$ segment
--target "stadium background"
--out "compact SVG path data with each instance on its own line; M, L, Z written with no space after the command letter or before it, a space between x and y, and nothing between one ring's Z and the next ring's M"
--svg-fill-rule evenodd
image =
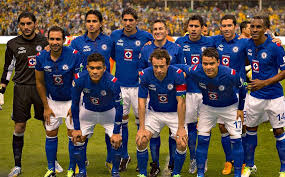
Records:
M183 0L178 1L170 0L167 4L167 8L164 10L165 2L157 0L153 1L149 0L116 1L100 0L82 0L78 1L72 0L45 0L41 1L33 0L28 1L26 0L1 0L0 17L0 36L17 35L17 17L23 9L28 9L36 14L39 24L38 32L45 35L48 27L56 24L63 27L71 35L81 35L84 31L84 15L89 9L94 8L100 10L104 16L104 30L107 34L120 27L120 14L123 8L130 5L136 8L140 15L139 28L144 29L149 31L151 23L156 17L166 19L172 36L179 36L183 34L183 29L184 23L189 16L195 13L201 14L207 21L211 34L219 34L218 26L220 17L227 13L236 14L239 23L247 18L249 18L259 12L259 0L246 0L242 1L232 0L204 0L194 1L194 9L190 8L192 2ZM44 130L40 122L32 119L27 124L25 136L22 162L23 172L21 176L26 177L34 177L43 176L46 171L45 140L45 135ZM257 177L269 177L278 176L278 172L280 164L275 146L275 140L269 123L265 123L258 129L258 146L256 152L255 161L258 168ZM10 117L12 110L13 84L11 81L5 94L5 104L0 112L0 177L6 176L14 164L11 144L13 128L14 124ZM97 126L94 134L88 146L88 158L91 164L87 168L89 177L106 177L110 175L104 165L106 154L106 149L104 139L104 131L101 126ZM285 0L262 0L262 13L269 15L272 31L285 36ZM224 161L224 155L220 141L220 134L217 128L214 128L209 149L209 154L208 171L206 176L211 177L223 176L221 173ZM121 177L132 176L136 176L136 150L135 141L136 127L134 123L134 116L132 113L129 128L130 132L129 151L132 159L127 172L121 173ZM65 170L59 177L65 176L68 165L68 140L66 134L66 128L62 126L59 133L58 160ZM168 144L168 131L165 127L162 132L162 141L160 158L162 171L167 166ZM0 45L0 73L2 73L4 61L5 49L6 45ZM189 154L182 170L182 176L195 176L187 173L189 165ZM163 171L160 176L165 176Z

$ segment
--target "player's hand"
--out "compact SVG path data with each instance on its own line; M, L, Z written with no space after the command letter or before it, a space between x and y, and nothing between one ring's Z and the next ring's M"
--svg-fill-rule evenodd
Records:
M282 45L281 39L277 38L274 37L272 40L272 42L276 43L279 47L280 46Z
M50 50L50 46L48 45L43 49L46 50L48 53Z
M113 134L110 139L111 143L114 148L114 149L118 149L120 147L122 140L122 136L119 134Z
M82 131L80 130L73 130L72 133L72 141L75 145L77 141L78 142L81 142L82 141L81 137L82 139Z
M72 115L71 108L68 110L67 117L71 118L70 119L70 124L72 125L73 124Z
M188 140L187 132L186 131L184 127L180 128L178 128L175 139L176 139L177 144L181 144L181 146L185 146L186 147Z
M244 111L242 110L237 110L237 115L236 120L239 120L239 118L242 122L243 124L244 120Z
M137 133L136 138L136 143L139 147L140 146L143 144L147 143L149 141L146 130L144 129L142 129L140 128Z
M256 80L251 80L249 84L248 82L248 87L247 85L248 90L252 91L256 91L261 89L266 86L266 82L264 80L254 79Z
M45 108L44 111L44 118L47 125L50 125L50 118L51 116L55 117L55 115L51 108L49 107L47 108Z

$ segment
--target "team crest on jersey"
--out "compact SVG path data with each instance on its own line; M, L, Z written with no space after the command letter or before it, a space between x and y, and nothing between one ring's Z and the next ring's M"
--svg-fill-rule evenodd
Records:
M164 103L162 104L168 103L168 98L167 94L158 94L158 99L159 103Z
M200 59L200 55L198 54L191 54L191 65L194 65L199 64Z
M62 68L64 70L68 70L69 68L67 64L64 64Z
M255 60L252 60L252 68L253 72L259 73L259 61Z
M61 75L53 75L54 85L63 85L63 76Z
M100 103L99 98L94 97L90 97L90 99L91 103L95 105L99 105Z
M201 51L203 52L206 48L204 45L202 48L201 46Z
M142 41L139 40L135 41L135 45L138 46L142 45L141 44L141 42Z
M28 68L35 68L36 62L36 56L28 56Z
M36 51L40 52L42 50L42 46L41 45L37 45L36 47Z
M167 88L169 89L167 90L172 90L174 86L172 85L174 84L168 84Z
M152 84L150 84L148 88L149 88L149 90L157 91L156 90L156 86Z
M104 44L101 46L102 50L107 50L107 46L108 45Z
M124 42L122 39L119 39L116 44L120 46L123 46Z
M106 96L106 91L105 90L101 90L100 94L103 96Z
M91 47L87 45L83 47L83 52L87 52L91 51Z
M48 72L52 72L51 66L44 66L44 71Z
M225 90L225 86L223 85L221 85L217 88L221 91L224 91Z
M263 59L267 58L267 53L266 52L262 52L261 55L262 60Z
M217 49L221 51L223 51L224 46L222 45L224 44L220 44Z
M230 56L226 55L222 55L222 65L227 66L229 66L230 62Z
M252 56L252 50L250 49L248 49L248 55L251 56Z
M209 90L208 95L210 100L218 100L218 94L215 92L210 92Z
M183 45L183 51L191 52L190 51L191 49L189 45L185 45L184 47Z
M133 49L124 49L124 60L131 61L132 61L133 57Z
M204 89L206 89L206 85L203 83L199 82L199 86Z
M90 89L86 88L85 89L84 87L83 92L87 94L90 93Z
M26 51L25 47L19 47L18 50L18 54L22 54L27 52Z
M234 46L232 50L235 54L236 53L240 50L239 49L236 45L235 48Z

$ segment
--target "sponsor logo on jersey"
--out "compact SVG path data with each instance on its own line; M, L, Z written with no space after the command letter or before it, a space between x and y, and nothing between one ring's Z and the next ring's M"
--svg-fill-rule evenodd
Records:
M195 65L201 63L199 62L200 60L200 55L198 54L191 54L191 65Z
M68 70L69 68L67 64L64 64L62 68L64 70Z
M248 55L251 56L252 56L252 49L248 49Z
M259 73L259 61L255 60L252 60L252 68L253 72L258 73Z
M199 82L199 86L204 89L206 89L206 84Z
M225 90L225 86L223 85L221 85L217 88L221 91L224 91Z
M22 54L27 52L26 51L25 47L19 47L18 50L18 54Z
M105 95L107 94L105 90L101 90L100 94L103 96L107 96Z
M99 105L100 103L99 98L94 97L90 97L90 99L91 103L95 105Z
M215 92L208 91L208 95L210 100L218 100L218 94Z
M221 51L223 51L224 46L222 45L224 44L220 44L217 49Z
M41 45L37 45L36 47L36 51L40 52L42 50L42 46Z
M184 47L183 45L183 51L191 52L190 51L191 49L189 45L185 45Z
M104 44L101 46L102 50L107 50L107 46L108 45Z
M267 58L267 53L266 52L262 52L261 55L262 60L263 59Z
M87 45L83 47L83 52L87 52L91 51L91 50L90 46Z
M172 90L174 88L173 84L168 84L167 88L169 89L167 90Z
M48 72L52 72L52 70L51 66L44 66L44 71Z
M158 99L159 103L166 104L164 103L168 103L168 95L166 94L158 94Z
M36 62L36 56L28 56L28 68L35 68Z
M61 75L53 75L54 85L63 85L63 76Z
M135 41L135 45L138 46L142 45L141 44L141 42L142 41L139 40Z
M226 55L222 55L222 65L227 66L229 66L230 62L230 56Z
M86 88L83 88L83 92L87 94L90 93L90 89Z
M131 61L132 61L133 57L133 49L124 49L124 60Z
M236 53L240 50L239 49L236 45L235 48L234 46L232 50L235 54Z
M123 46L124 42L122 39L119 39L116 44L116 45Z
M148 88L149 88L149 90L157 91L156 90L156 86L152 84L150 84Z

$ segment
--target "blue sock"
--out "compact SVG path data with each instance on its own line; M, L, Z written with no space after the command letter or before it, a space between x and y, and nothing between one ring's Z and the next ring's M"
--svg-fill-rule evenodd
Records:
M147 176L147 170L148 156L148 152L147 147L145 150L139 151L137 149L137 157L138 163L139 173L141 174L145 174L143 175Z
M84 155L83 153L84 162L88 161L87 160L87 148L88 140L90 139L86 138L84 145L85 146L84 149Z
M176 175L181 173L181 170L183 166L186 156L186 154L187 150L186 150L183 152L180 151L176 149L175 154L175 158L174 165L173 174L171 175Z
M234 162L234 172L235 176L241 176L241 172L243 161L243 156L244 152L243 149L242 142L241 138L237 138L239 139L231 139L232 150L232 154Z
M122 146L121 146L117 149L113 149L115 148L111 147L111 151L112 165L113 163L112 170L112 174L117 174L119 173L119 169L121 158Z
M150 147L152 159L153 162L157 163L158 167L159 165L159 158L160 146L161 140L159 135L158 137L152 138L150 140L150 145L149 145Z
M174 165L174 160L176 148L176 142L173 138L172 139L170 135L169 137L169 157L170 155L169 164L170 166Z
M123 147L122 152L122 158L127 158L129 157L128 152L128 121L124 122L123 120L122 127L122 145L123 145L122 149Z
M225 155L226 159L227 162L231 162L233 160L232 158L231 143L229 133L225 133L221 135L222 137L221 136L221 141Z
M76 159L76 163L78 164L79 169L79 173L86 174L86 167L85 163L84 154L86 152L86 148L85 143L76 143L78 144L73 147L75 147L74 150L74 158Z
M196 149L197 133L197 122L193 123L189 123L187 124L188 130L188 145L190 153L190 158L191 160L196 159Z
M245 160L246 166L251 167L255 166L254 165L254 159L255 149L257 145L257 132L255 131L247 131L247 135L245 136L247 136L246 147L245 145L246 149L244 151L246 157Z
M242 145L244 150L246 149L246 144L247 138L246 137L246 133L243 133L242 136ZM244 153L243 157L244 155L243 160L243 165L245 162L245 157L246 159L245 153L245 151Z
M51 170L55 171L55 163L57 151L58 142L58 138L57 136L55 137L46 137L46 143L45 147L46 153L48 164L48 169Z
M106 162L111 163L112 161L112 153L111 155L112 150L112 146L110 142L110 136L109 138L108 134L105 133L105 140L107 151L107 155Z
M276 140L276 146L278 153L281 164L280 172L284 172L285 170L285 133L281 134L283 135L275 136Z
M197 174L204 174L205 163L207 158L209 144L210 140L210 136L206 136L198 135L198 143L196 151L196 155L197 167L198 171L197 169Z
M69 169L68 167L69 171L71 168L74 172L75 171L76 161L75 157L74 159L74 154L75 148L73 142L71 141L71 137L69 137L69 143L68 147L69 151L69 160L70 158Z

